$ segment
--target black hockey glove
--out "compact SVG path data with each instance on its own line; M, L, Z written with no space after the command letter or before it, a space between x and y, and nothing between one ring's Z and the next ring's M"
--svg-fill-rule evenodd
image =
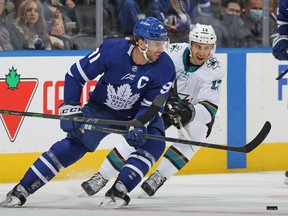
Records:
M61 115L68 116L78 116L83 117L80 104L67 104L63 103L58 107L60 116ZM63 131L66 132L70 132L73 130L80 128L81 124L80 122L67 120L61 120L60 122L60 126Z
M168 112L164 112L161 116L164 123L164 126L165 130L169 128L172 124L171 123L170 116L166 113Z
M193 120L195 116L195 109L193 105L187 101L183 100L183 101L178 102L178 100L170 100L166 105L166 110L169 117L168 120L170 124L175 126L178 129L180 129L180 126L178 122L178 118L180 120L183 126L185 126ZM163 117L164 123L165 125L165 120Z

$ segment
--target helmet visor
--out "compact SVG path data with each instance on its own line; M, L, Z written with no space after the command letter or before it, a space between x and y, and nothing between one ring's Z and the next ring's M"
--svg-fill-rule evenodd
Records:
M152 51L164 51L168 50L169 44L169 40L165 41L151 40L145 40L145 42L147 49L148 49Z

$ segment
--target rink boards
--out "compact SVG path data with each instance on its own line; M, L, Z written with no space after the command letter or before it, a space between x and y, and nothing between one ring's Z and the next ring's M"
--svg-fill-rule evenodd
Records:
M271 49L220 49L216 55L221 62L226 75L221 88L221 94L220 111L217 117L213 131L207 142L235 146L241 146L253 139L261 128L265 121L269 120L272 125L272 129L264 143L251 153L247 154L204 148L200 149L186 167L179 174L204 173L242 172L259 171L282 170L287 169L288 135L286 131L288 127L288 112L287 108L288 92L288 84L287 79L288 75L279 81L274 80L279 74L288 67L288 63L275 60L271 54ZM0 52L0 109L12 109L50 114L57 114L57 108L63 99L63 79L71 64L89 52L87 51L13 51L13 52ZM57 141L66 135L59 128L59 121L28 117L0 115L1 120L0 125L0 182L10 182L18 180L39 155ZM78 176L89 175L97 170L108 152L119 140L119 135L112 135L103 140L96 152L88 154L76 164L61 172L57 178L68 178ZM82 101L87 102L88 92L92 90L96 81L91 81L83 89ZM167 136L173 137L177 136L175 128L167 130Z

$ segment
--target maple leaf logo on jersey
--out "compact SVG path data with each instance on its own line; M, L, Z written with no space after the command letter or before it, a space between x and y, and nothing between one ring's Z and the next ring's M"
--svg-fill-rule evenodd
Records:
M20 78L20 74L17 73L17 69L13 67L9 69L9 73L5 75L5 79L0 79L0 109L21 111L22 112L27 110L33 97L38 85L38 79L32 79ZM11 142L14 142L16 138L24 117L22 116L17 116L1 114L0 116L3 123L5 129L8 135Z
M129 84L125 84L118 87L116 92L113 86L109 84L107 90L107 94L108 98L105 103L108 106L115 110L131 109L133 105L138 99L140 96L140 94L138 93L133 95L132 92L131 88Z

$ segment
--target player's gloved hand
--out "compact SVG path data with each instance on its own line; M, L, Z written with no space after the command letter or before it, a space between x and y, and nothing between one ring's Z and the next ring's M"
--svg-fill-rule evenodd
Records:
M65 116L78 116L82 117L83 116L80 104L79 103L75 104L67 104L63 103L58 107L59 111L59 114ZM61 129L65 132L71 132L72 130L79 129L82 123L76 121L64 120L60 120L60 125Z
M288 35L278 35L280 36L276 37L273 43L272 48L273 52L272 52L275 58L279 60L288 60Z
M167 113L169 117L170 124L175 126L176 128L180 129L180 124L179 126L178 120L180 120L183 126L185 126L193 120L195 116L195 109L193 105L187 101L184 100L179 102L176 100L171 100L173 101L169 101L166 106L167 108Z
M165 131L167 129L172 125L171 122L170 116L166 113L168 112L164 112L161 116L162 119L164 123L164 125Z
M143 135L147 133L147 128L144 126L140 127L130 127L128 132L124 135L124 137L130 146L136 147L140 147L144 145L145 144L147 139Z
M177 128L179 127L178 120L179 118L180 120L180 111L182 106L175 100L171 101L169 101L166 105L166 111L167 117L166 117L170 124L176 126Z

